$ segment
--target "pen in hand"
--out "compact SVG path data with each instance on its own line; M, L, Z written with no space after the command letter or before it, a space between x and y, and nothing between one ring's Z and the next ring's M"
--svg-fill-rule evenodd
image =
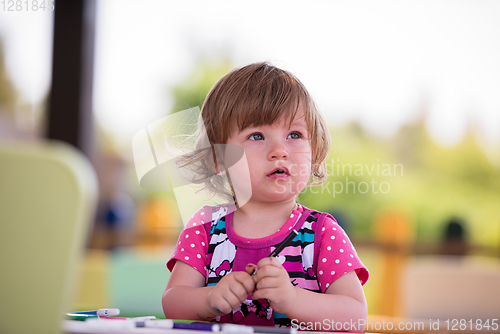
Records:
M269 257L274 257L278 256L281 251L287 246L288 246L293 239L298 235L298 232L296 230L292 230L290 234L270 253ZM254 269L250 275L250 276L254 276L256 272L256 269Z

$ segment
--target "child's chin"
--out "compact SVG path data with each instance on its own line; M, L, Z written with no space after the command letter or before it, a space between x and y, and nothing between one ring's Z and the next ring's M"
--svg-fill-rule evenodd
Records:
M272 194L271 198L272 198L273 201L282 202L284 202L295 199L298 193L293 192L281 193L275 192L277 193Z
M283 180L279 179L281 180L275 180L274 189L274 193L277 195L284 195L295 196L299 193L305 188L306 184L305 182L299 183L293 182L289 179Z

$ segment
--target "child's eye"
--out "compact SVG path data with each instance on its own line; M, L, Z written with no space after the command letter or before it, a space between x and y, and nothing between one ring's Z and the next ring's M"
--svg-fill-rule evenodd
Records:
M260 133L255 133L251 134L248 138L250 140L258 141L259 140L263 140L264 138L262 134Z
M302 138L302 134L299 132L293 132L289 134L287 138L292 139L298 139Z

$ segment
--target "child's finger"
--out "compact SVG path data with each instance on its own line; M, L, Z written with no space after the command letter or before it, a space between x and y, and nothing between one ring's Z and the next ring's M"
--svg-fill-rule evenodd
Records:
M268 257L261 259L257 264L257 268L259 269L264 266L269 265L280 268L282 267L282 265L277 258L273 257Z
M233 310L238 308L244 300L244 298L242 302L239 297L233 293L231 293L223 296L226 301L229 305L231 309L226 313L230 313Z
M240 273L244 275L235 275L235 280L241 284L244 288L246 293L245 297L252 294L254 289L255 289L255 283L254 278L249 276L249 275L242 272ZM247 267L247 273L249 270L248 265Z
M238 281L238 283L230 286L229 289L232 294L238 298L240 303L244 302L249 294L254 291L253 290L254 285L252 281L251 284L252 282L252 287L250 293L247 287L248 283L248 281L246 284Z
M247 263L246 269L245 267L247 273L252 276L255 274L257 267L255 264L249 263L248 265Z
M269 276L264 276L266 277L261 278L255 286L257 290L264 289L276 288L280 288L283 284L282 285L283 282L280 277L274 276L275 277Z
M271 265L266 265L259 268L254 277L254 281L257 283L258 282L263 278L268 277L277 277L281 275L283 269L281 266L281 268Z
M220 295L216 295L218 296L213 296L213 300L211 302L211 307L213 311L220 315L229 313L232 309L230 304L225 297L226 296Z
M275 298L275 289L269 288L265 288L267 289L260 289L255 291L252 297L255 299L267 299L272 302Z

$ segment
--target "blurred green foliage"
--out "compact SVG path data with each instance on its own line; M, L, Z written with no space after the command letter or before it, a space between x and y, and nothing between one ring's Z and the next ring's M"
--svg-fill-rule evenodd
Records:
M230 60L223 58L218 62L216 63L206 60L200 60L195 66L194 71L181 82L172 88L171 91L174 101L172 109L172 113L178 112L187 109L198 106L201 108L205 98L214 84L223 76L229 72L234 68Z
M498 246L500 239L500 169L489 160L476 140L472 130L456 145L448 147L440 146L430 139L425 127L425 119L421 118L418 122L404 126L393 138L383 139L366 133L356 122L342 129L331 129L333 146L329 159L334 168L327 182L332 194L325 191L315 194L315 188L307 189L302 196L302 203L317 209L339 214L345 219L347 227L356 238L370 238L372 222L383 211L401 211L409 216L413 222L417 242L437 242L441 239L445 223L454 215L465 220L470 242L475 245L484 246ZM344 165L355 165L363 164L363 175L356 175L355 168L351 174L342 172ZM348 190L345 190L346 178L357 186L350 184ZM343 183L345 189L340 193L339 182ZM366 184L370 185L370 190L363 194L366 188ZM334 185L339 193L333 194ZM344 171L349 172L349 168L345 166Z

